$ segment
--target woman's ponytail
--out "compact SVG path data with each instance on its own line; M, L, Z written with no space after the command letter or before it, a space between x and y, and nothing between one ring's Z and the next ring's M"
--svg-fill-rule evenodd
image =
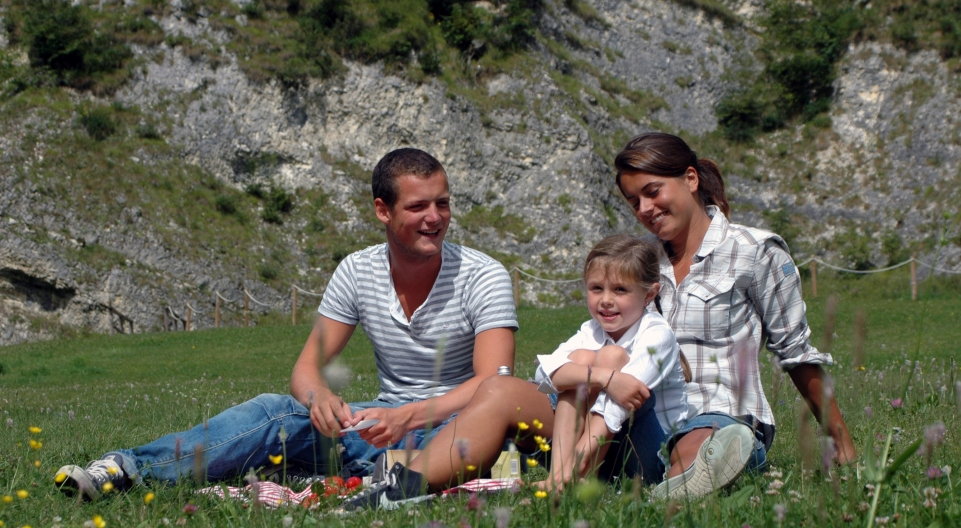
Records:
M717 164L712 160L705 158L697 158L696 167L699 177L698 194L701 200L704 205L713 205L717 206L725 217L730 217L730 208L727 201L723 181Z

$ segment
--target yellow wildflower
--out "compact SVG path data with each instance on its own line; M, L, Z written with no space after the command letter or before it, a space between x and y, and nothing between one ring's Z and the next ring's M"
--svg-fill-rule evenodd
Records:
M536 435L533 437L535 442L538 444L544 443L547 440L543 437L538 435Z
M29 428L29 432L33 434L39 434L43 431L42 430L40 427L32 426L30 427Z
M519 430L523 431L529 429L529 425L525 422L521 421L517 424Z
M5 503L12 503L13 501L13 497L10 495L5 495L2 497L2 501Z
M4 525L4 523L1 519L0 521L0 527L3 527Z
M95 515L92 520L96 528L104 528L106 525L106 523L100 515Z
M546 491L540 490L535 492L534 496L537 498L542 499L547 497L548 495Z
M281 454L277 454L279 455L269 455L269 458L271 462L275 465L279 465L283 460L283 455Z
M478 468L474 465L467 465L466 468L467 470L472 472L476 470Z
M539 446L540 450L544 452L546 452L550 451L551 447L550 444L545 443L541 443Z
M40 460L35 460L34 462L34 466L37 468L38 468L42 465L41 464Z
M538 461L536 459L532 458L527 458L527 465L530 467L535 467L539 465Z
M29 493L27 490L21 489L16 492L17 496L21 499L26 499L29 497Z
M114 489L113 483L109 482L105 482L102 487L102 491L105 493L108 493Z
M143 500L145 505L149 505L154 499L155 498L155 494L153 492L149 492L144 496Z
M542 429L544 424L540 420L536 419L533 420L533 425L538 429Z
M115 475L117 474L117 470L116 468L112 466L108 466L107 470L110 475Z
M59 472L55 475L55 479L54 479L57 484L61 484L62 483L66 480L67 476L67 474L62 472Z
M41 441L33 440L35 439L30 439L29 442L31 449L35 450L39 450L42 446L43 445Z

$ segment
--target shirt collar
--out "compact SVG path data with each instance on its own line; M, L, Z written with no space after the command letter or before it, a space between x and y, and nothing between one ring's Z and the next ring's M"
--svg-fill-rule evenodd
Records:
M389 281L389 294L390 313L393 319L404 326L410 326L414 318L423 306L425 306L429 301L434 289L433 285L427 297L421 305L411 315L410 321L408 321L395 289L391 272L391 265L389 257L389 247L385 244L386 248L384 252L384 264L387 269ZM448 249L446 241L442 243L441 254L442 261L438 275L438 279L448 263L446 256Z
M613 344L620 346L628 350L632 349L634 341L638 335L640 326L644 320L644 315L623 334L619 340L615 342L596 320L592 320L594 336L595 341L602 346ZM643 313L646 315L647 311Z
M708 256L725 240L728 229L729 223L725 215L721 213L718 207L714 205L710 205L706 207L706 212L711 219L711 223L697 252L695 255L698 261L704 259Z

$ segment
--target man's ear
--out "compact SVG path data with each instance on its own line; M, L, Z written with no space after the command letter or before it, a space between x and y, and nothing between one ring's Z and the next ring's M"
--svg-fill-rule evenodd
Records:
M386 225L389 225L391 218L392 208L387 205L381 198L376 198L374 201L375 213L377 217L380 221Z
M658 294L661 286L660 283L654 283L648 290L645 300L645 305L650 304Z

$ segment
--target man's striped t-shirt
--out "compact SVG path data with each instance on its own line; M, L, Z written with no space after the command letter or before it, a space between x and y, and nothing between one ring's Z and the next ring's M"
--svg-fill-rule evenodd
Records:
M321 315L345 324L361 324L373 345L381 388L378 399L390 402L404 402L425 399L446 393L472 377L475 335L485 330L504 327L516 330L518 326L509 274L499 262L476 250L444 242L442 248L442 266L429 296L408 321L392 283L387 245L381 244L351 254L339 264L329 283L318 311ZM439 377L435 382L435 366L438 359L438 348L443 349Z

